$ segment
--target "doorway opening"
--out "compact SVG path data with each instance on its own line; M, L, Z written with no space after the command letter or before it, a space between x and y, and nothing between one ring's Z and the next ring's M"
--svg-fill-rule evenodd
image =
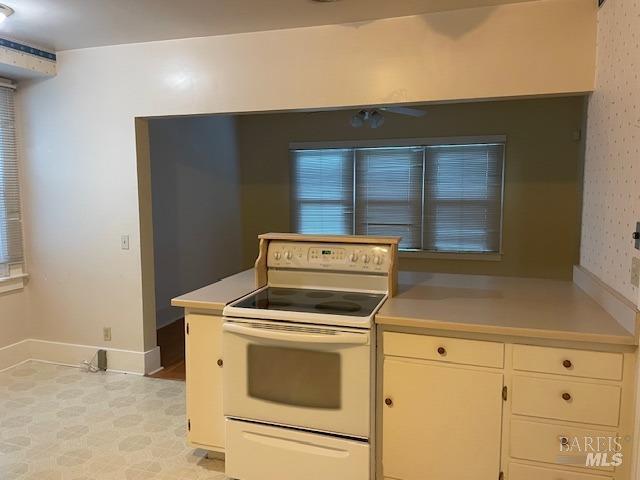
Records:
M570 279L579 250L582 144L573 133L583 124L584 104L582 97L556 97L467 103L411 106L425 115L406 115L387 107L329 110L209 115L137 119L141 248L145 325L145 344L160 345L166 375L184 375L184 342L183 309L171 307L171 299L252 267L258 251L257 235L267 232L289 232L314 223L318 211L301 207L308 199L301 197L302 186L321 182L304 182L295 176L296 149L353 150L355 162L353 189L348 191L341 212L357 216L366 192L368 205L383 203L394 215L374 218L369 208L370 224L378 228L396 228L398 222L416 235L403 234L408 249L400 254L400 269L415 271ZM476 144L500 137L504 143L503 202L500 242L494 241L496 253L434 252L426 234L438 225L425 202L435 203L432 187L440 185L424 164L444 142L464 138ZM456 185L470 183L476 199L479 190L482 168L467 169L473 162L455 162L461 155L446 155L453 166L449 173L462 172ZM385 153L384 175L374 175L378 170L365 168L364 160L377 166L377 148L395 146L393 158ZM329 171L337 156L326 154L317 165L325 181L335 175ZM407 156L408 168L399 152L418 146L424 157ZM354 221L340 217L332 224L359 227ZM470 190L444 185L449 195ZM384 183L393 181L394 189L378 188L377 177ZM314 206L332 205L332 199L324 198ZM458 202L453 206L458 210L471 202ZM398 205L407 206L407 212L397 211ZM399 198L403 191L418 193ZM371 198L370 193L380 192L381 198ZM414 171L422 178L415 182Z

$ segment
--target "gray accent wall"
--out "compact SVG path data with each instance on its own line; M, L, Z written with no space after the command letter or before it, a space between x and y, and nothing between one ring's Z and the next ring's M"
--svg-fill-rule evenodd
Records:
M583 96L433 105L420 107L428 112L424 117L416 118L384 113L386 121L380 129L352 128L348 122L355 111L268 114L240 116L238 120L238 145L242 171L244 265L250 265L257 253L256 234L268 231L288 231L290 227L289 210L289 144L293 142L313 142L467 136L506 135L503 245L503 255L500 261L401 258L400 267L406 270L571 279L573 266L579 262L582 149L583 141L575 136L583 124L584 106Z
M155 293L158 328L183 316L183 309L169 306L171 298L214 282L239 271L243 265L241 248L242 240L240 178L236 142L236 119L229 116L209 116L149 120L154 238Z

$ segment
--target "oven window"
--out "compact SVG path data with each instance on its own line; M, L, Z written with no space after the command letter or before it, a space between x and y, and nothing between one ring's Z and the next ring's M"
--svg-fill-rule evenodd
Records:
M341 405L341 372L340 365L341 361L339 353L325 352L249 344L248 349L248 391L250 397L287 405L324 409L339 409Z

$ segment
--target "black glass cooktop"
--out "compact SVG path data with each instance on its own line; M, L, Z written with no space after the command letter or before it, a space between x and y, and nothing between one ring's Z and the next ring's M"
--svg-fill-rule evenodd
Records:
M342 315L364 317L371 315L385 295L376 294L323 290L284 288L269 287L233 304L234 307L266 310L276 310L297 312Z

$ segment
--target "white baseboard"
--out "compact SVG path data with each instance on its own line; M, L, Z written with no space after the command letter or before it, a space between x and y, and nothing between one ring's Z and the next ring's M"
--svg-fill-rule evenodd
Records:
M156 347L146 352L141 352L93 346L48 341L37 339L27 339L0 349L0 371L28 360L35 360L64 365L79 366L85 361L89 361L93 359L99 349L107 350L107 361L108 371L144 375L160 369L160 348Z
M30 358L29 344L29 340L22 340L22 341L0 348L0 372L16 365L24 362Z
M159 371L163 368L161 365L161 351L159 346L156 347L148 351L144 352L144 374L149 375Z
M591 297L625 329L633 335L637 335L637 324L640 317L638 310L633 303L614 290L583 266L575 265L573 272L573 282Z

